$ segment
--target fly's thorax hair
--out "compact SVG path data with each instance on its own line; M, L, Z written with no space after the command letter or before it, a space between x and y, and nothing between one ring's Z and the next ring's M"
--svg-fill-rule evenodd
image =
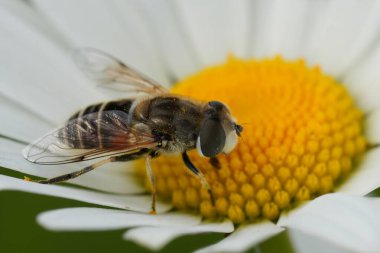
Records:
M204 104L186 97L179 96L170 94L144 98L135 102L135 106L131 108L132 122L137 122L145 124L157 137L165 141L166 145L162 145L162 152L169 153L180 153L195 148L197 139L200 129L201 122L203 118L202 112Z

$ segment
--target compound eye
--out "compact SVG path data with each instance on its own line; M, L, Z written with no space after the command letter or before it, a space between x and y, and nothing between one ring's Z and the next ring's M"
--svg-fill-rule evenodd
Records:
M198 149L203 156L210 157L214 157L220 153L223 149L225 145L226 139L226 135L222 125L218 120L208 119L203 124L201 128L199 136L197 141L197 145Z

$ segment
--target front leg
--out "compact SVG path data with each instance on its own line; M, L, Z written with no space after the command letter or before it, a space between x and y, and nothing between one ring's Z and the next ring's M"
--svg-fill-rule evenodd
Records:
M211 201L213 206L215 206L215 202L214 197L212 193L211 188L206 179L203 173L195 167L195 166L191 161L186 152L183 152L182 154L182 158L186 166L192 173L198 177L202 184L207 190L210 196Z
M221 165L217 157L211 157L209 160L210 163L214 168L219 169L221 168Z

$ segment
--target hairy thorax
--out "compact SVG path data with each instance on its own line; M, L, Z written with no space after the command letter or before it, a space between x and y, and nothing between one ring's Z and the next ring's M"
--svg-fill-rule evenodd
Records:
M162 152L167 153L179 153L196 147L197 138L199 134L202 117L202 110L203 104L191 100L186 98L170 95L172 96L160 96L139 101L132 113L133 121L143 123L147 129L153 133L157 138L162 141Z

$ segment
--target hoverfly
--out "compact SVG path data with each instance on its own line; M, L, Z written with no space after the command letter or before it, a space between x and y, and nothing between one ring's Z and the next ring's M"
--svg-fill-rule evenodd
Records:
M218 101L202 102L178 95L173 95L161 85L129 67L117 59L105 53L95 49L80 49L76 55L76 62L86 75L108 88L125 91L131 98L90 105L71 116L65 124L35 141L23 150L23 155L28 161L39 164L51 165L80 162L98 158L104 158L91 165L77 171L45 180L35 181L44 184L50 184L62 182L79 176L110 162L125 162L145 157L146 163L146 171L152 187L152 196L151 213L155 213L156 191L154 176L150 164L151 159L165 153L175 153L182 154L183 162L190 171L198 177L204 187L206 187L213 202L212 193L210 187L201 171L196 168L187 155L187 151L197 148L200 154L215 160L217 154L230 152L236 145L243 128L236 123L227 106Z

